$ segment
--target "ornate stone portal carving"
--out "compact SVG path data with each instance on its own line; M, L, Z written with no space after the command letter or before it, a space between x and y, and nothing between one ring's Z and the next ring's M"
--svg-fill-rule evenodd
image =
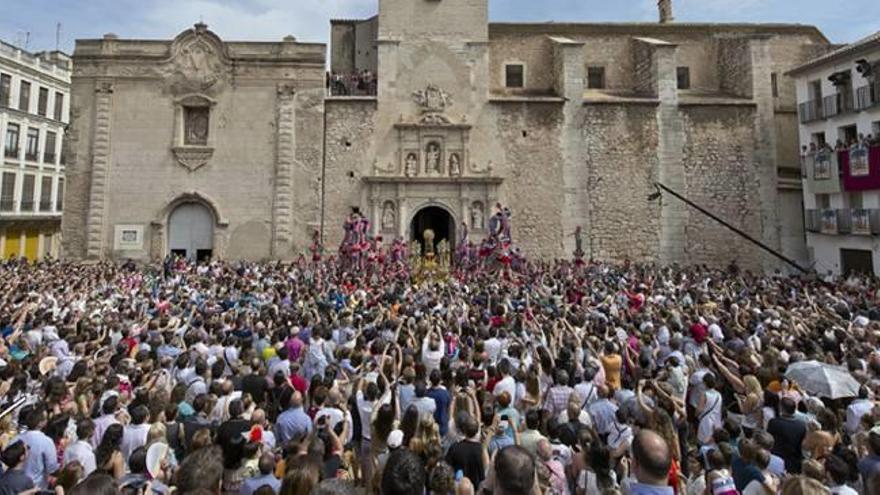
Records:
M484 208L482 203L476 200L471 206L470 216L471 220L471 228L474 230L484 230Z
M416 153L408 153L406 158L405 165L405 175L408 177L415 177L418 173L418 159Z
M451 153L449 160L449 175L453 177L457 177L461 176L461 162L458 153Z
M436 142L430 142L426 149L426 171L428 174L443 175L442 154L440 145Z
M390 201L385 201L383 208L381 225L383 231L391 231L395 230L396 220L396 209L394 203Z
M422 115L420 122L426 124L440 125L445 124L451 124L450 120L443 114L453 103L452 97L437 86L430 83L424 90L418 90L413 93L413 99L422 109Z

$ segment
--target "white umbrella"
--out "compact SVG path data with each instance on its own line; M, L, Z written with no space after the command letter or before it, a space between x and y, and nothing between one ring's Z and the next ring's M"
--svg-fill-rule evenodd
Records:
M854 397L858 395L860 385L845 368L831 365L813 360L798 362L789 365L785 373L785 377L795 382L804 390L810 394L825 398L834 399Z

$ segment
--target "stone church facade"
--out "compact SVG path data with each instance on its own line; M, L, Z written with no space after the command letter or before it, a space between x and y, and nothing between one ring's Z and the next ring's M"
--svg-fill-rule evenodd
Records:
M700 204L760 241L796 259L807 259L804 245L794 85L783 73L828 48L828 40L814 27L794 25L640 23L622 24L489 24L487 0L379 0L379 15L367 20L333 21L331 28L330 68L335 73L371 72L376 94L330 96L325 85L325 46L286 40L278 43L224 42L200 24L171 41L80 40L74 53L72 150L63 228L65 255L74 258L160 258L170 251L227 258L294 258L306 250L316 229L330 249L340 242L344 218L356 207L371 220L372 235L416 239L426 225L455 242L465 223L473 240L482 237L496 202L513 209L513 237L529 256L568 257L575 247L574 230L582 226L586 255L599 259L722 264L736 261L749 268L773 268L777 263L752 245L668 195L649 202L657 181Z

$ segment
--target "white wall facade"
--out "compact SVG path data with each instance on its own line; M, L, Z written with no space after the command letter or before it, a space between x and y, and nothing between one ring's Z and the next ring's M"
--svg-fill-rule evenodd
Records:
M801 112L799 139L802 147L818 143L818 133L824 133L825 140L833 149L839 139L845 141L844 128L855 125L858 137L875 138L880 135L880 75L880 32L864 41L840 50L838 55L830 54L793 71L796 82L797 99ZM880 275L880 238L877 234L862 235L807 232L807 243L815 269L821 274L841 275L843 269L842 250L871 251L874 275ZM804 178L804 208L808 216L812 210L850 210L854 208L880 210L880 190L850 191L843 190L829 194L818 194L809 187L809 181ZM829 78L833 74L850 70L852 91L852 109L827 118L821 116L814 121L804 122L803 105L816 98L811 89L816 81L820 81L822 98L838 94L838 89ZM872 78L866 77L857 70L858 60L865 60L874 66ZM866 105L859 105L858 90L871 85L875 87Z
M26 256L33 260L49 255L57 257L60 246L60 222L63 201L65 162L63 151L66 126L69 121L70 101L70 58L59 52L33 54L0 41L0 74L8 83L6 91L0 95L0 135L3 143L0 155L0 190L11 191L3 182L13 182L12 195L0 198L0 254L5 258L12 256ZM29 154L28 137L29 130L36 130L38 134L36 154ZM24 108L20 100L23 82L30 84L30 96ZM46 107L40 110L40 89L47 91ZM23 186L33 180L33 188L25 191ZM54 145L47 141L49 134L54 134ZM18 130L16 141L14 137L16 126Z

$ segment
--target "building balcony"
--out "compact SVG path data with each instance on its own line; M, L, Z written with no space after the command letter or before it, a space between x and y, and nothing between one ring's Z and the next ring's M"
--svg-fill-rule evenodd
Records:
M880 234L880 209L812 209L805 211L805 228L809 232L833 235L871 235Z
M833 117L844 114L849 113L854 111L853 99L851 94L841 93L827 96L823 98L823 118L827 119Z
M856 89L856 110L865 110L880 105L880 81L872 83Z
M38 153L34 152L35 153L26 153L25 156L25 160L28 161L37 162L38 158Z
M55 163L56 155L55 153L48 153L48 152L44 154L44 158L43 163L49 164L53 164Z
M13 149L7 148L5 148L4 155L5 157L10 158L18 158L19 153L19 149L17 148Z
M800 122L804 124L820 120L824 118L822 100L810 100L800 103L798 106L800 118Z

